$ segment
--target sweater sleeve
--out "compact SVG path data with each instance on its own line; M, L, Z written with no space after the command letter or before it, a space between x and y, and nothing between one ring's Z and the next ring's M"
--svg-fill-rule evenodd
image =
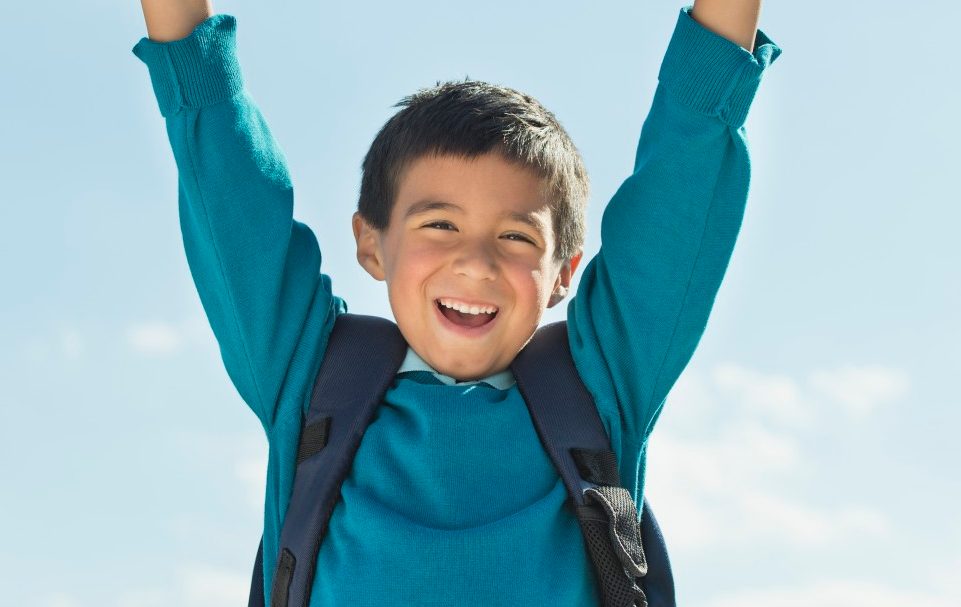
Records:
M343 302L332 294L330 278L320 272L321 255L316 237L307 226L293 219L293 193L285 158L254 101L245 88L235 50L235 17L217 13L199 24L186 38L168 42L155 42L144 36L131 51L147 65L177 167L180 224L189 267L210 324L218 342L225 367L239 393L270 433L282 389L303 389L318 363L337 312L344 309Z
M596 402L617 454L623 456L621 440L629 442L635 454L646 441L666 396L691 357L703 332L739 232L748 192L750 168L744 123L763 71L782 51L759 30L753 54L698 24L684 7L681 12L661 66L652 105L641 131L633 172L623 182L603 212L600 250L584 270L576 296L568 306L569 339L577 367ZM637 462L621 457L622 477Z

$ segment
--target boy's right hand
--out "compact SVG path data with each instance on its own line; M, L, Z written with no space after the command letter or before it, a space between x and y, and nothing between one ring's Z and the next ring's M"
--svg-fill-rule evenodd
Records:
M165 42L182 39L189 35L195 28L199 24L213 14L212 0L141 0L145 20L149 39L158 42Z

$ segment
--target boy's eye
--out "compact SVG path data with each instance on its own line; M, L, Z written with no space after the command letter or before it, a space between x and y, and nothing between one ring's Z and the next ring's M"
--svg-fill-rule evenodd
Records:
M448 231L457 231L456 227L450 222L438 220L439 221L433 221L423 225L424 228L433 228ZM533 245L536 244L531 238L519 233L508 233L503 235L503 238L519 242L525 242Z
M423 227L435 227L444 230L456 230L452 224L448 222L444 221L435 221L424 225Z
M526 242L531 244L535 244L531 239L526 236L522 234L516 233L509 233L504 235L504 238L521 242Z

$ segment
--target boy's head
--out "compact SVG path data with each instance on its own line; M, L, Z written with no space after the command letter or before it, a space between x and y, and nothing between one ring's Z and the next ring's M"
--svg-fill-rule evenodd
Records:
M406 97L398 105L404 107L381 128L364 160L360 200L353 222L359 263L376 279L387 281L390 303L399 327L411 347L435 369L460 380L477 379L506 368L534 332L545 309L564 298L581 257L589 183L582 160L573 143L552 114L531 97L505 87L467 80L441 84Z

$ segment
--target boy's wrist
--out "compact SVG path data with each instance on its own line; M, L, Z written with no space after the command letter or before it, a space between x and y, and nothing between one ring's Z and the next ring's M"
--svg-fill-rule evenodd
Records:
M737 44L749 52L753 52L757 27L760 15L761 0L694 0L694 5L690 13L691 17L707 29Z
M213 8L210 0L141 0L142 8L148 33L149 39L156 42L166 42L180 40L189 35L197 25L213 14Z

